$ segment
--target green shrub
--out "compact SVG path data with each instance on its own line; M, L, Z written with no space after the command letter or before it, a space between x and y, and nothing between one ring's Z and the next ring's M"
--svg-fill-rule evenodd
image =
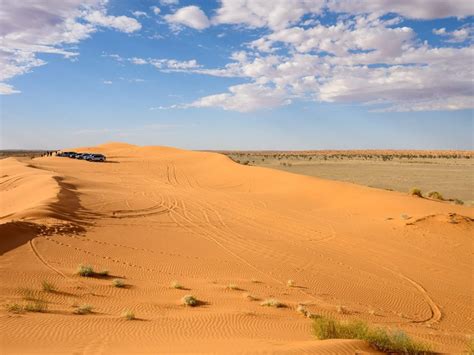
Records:
M82 315L93 313L92 312L93 307L91 305L85 304L76 308L73 313L75 314Z
M96 275L104 277L109 275L109 271L105 269L99 272L95 273Z
M432 191L428 193L428 197L434 199L440 200L444 200L443 196L438 192L436 191Z
M410 195L419 197L423 197L422 194L421 190L418 188L412 188L409 192Z
M20 288L19 287L18 292L24 300L33 301L37 300L38 298L35 291L33 289L29 288Z
M84 277L91 277L94 275L94 271L92 266L86 265L80 265L77 270L77 274Z
M199 303L199 301L192 295L185 295L181 300L182 304L186 306L194 307L198 305Z
M426 344L417 342L413 340L405 333L401 331L388 331L382 328L370 328L364 321L339 321L326 317L319 317L314 319L313 324L313 329L315 336L319 339L358 339L366 341L381 351L388 352L392 352L404 354L426 354L430 353L430 347Z
M121 288L125 287L125 284L123 280L119 279L115 279L111 281L113 282L112 283L114 287Z
M43 280L42 283L42 290L46 292L52 293L56 291L56 286L52 283L45 280Z

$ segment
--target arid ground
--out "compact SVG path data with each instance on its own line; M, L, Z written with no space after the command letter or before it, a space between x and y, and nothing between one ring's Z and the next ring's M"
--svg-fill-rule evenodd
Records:
M466 349L468 337L474 333L473 304L473 207L412 196L405 192L390 191L259 167L238 164L222 154L190 151L161 147L143 147L115 143L76 150L107 154L106 164L58 157L0 159L0 269L0 320L2 353L197 353L283 353L352 354L357 350L375 351L361 340L317 340L312 333L312 321L295 310L302 303L312 313L341 319L360 319L377 326L403 330L417 340L429 343L437 351L460 353ZM472 199L472 195L463 193L469 183L461 179L455 186L460 191L438 189L449 198ZM97 273L107 269L109 274L76 275L80 264L92 266ZM180 304L184 295L194 295L200 302L196 308ZM277 299L284 307L265 307L260 304L269 299ZM127 321L122 314L131 310L137 319ZM113 279L121 279L125 287L114 287ZM370 162L364 162L364 170L370 172ZM405 168L391 171L394 177Z

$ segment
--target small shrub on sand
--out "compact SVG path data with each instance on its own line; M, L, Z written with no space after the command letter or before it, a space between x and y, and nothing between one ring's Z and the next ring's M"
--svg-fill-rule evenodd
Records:
M264 306L278 308L285 307L285 305L279 301L275 299L267 299L261 303L261 306Z
M37 300L38 297L37 296L34 290L29 288L20 288L19 287L18 292L24 300L32 301Z
M471 336L469 340L468 338L467 350L467 354L472 355L474 355L474 336Z
M337 308L337 312L340 314L347 314L349 313L346 307L342 306L343 305L338 305Z
M257 300L257 298L249 293L244 293L243 296L243 298L248 300L249 301L253 301Z
M199 301L192 295L186 295L181 299L181 303L186 306L194 307L198 305L199 303Z
M227 285L226 289L231 290L240 290L240 288L235 284L230 284L228 285Z
M459 205L464 205L464 202L461 200L459 199L455 199L453 200L454 204Z
M339 321L325 317L319 317L314 319L313 324L313 329L315 336L319 339L358 339L366 341L381 351L392 353L411 354L424 354L430 352L430 347L426 344L417 342L413 340L405 333L401 331L396 331L390 332L382 328L370 328L365 322L359 321Z
M75 309L73 313L79 315L83 315L92 313L93 306L86 304L83 305L81 305Z
M56 286L52 283L48 281L44 280L42 282L42 289L43 291L51 293L56 292Z
M410 195L419 197L423 197L422 194L421 190L418 188L412 188L409 192Z
M171 288L178 289L184 289L184 286L177 281L172 281L170 285Z
M94 271L92 267L93 266L85 265L80 265L77 270L77 274L84 277L91 277L94 275Z
M441 201L445 199L443 197L440 192L434 191L432 191L428 193L428 197L432 199L434 199L441 200Z
M17 303L13 303L11 304L7 304L6 303L5 308L7 311L8 312L17 314L25 312L24 311L24 307L21 305Z
M109 271L105 269L100 271L94 274L96 274L96 275L104 277L109 275Z
M125 286L125 284L123 280L121 279L115 279L113 280L112 281L112 285L117 288L124 288Z
M127 310L123 312L122 315L126 320L135 320L136 318L134 312L130 310Z
M24 308L26 312L38 312L43 313L47 311L47 305L44 301L40 300L36 300L26 304Z
M295 284L294 280L288 280L287 282L287 286L290 287L294 287L295 285Z

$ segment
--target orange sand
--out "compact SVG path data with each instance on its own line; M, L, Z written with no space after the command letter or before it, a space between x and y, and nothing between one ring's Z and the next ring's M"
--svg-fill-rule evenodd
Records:
M219 352L352 354L357 350L372 351L365 342L350 340L316 340L311 334L311 321L294 311L299 303L305 303L313 313L329 315L339 319L363 319L372 324L402 329L418 340L430 342L437 351L459 352L466 348L467 336L474 332L472 313L473 276L472 247L474 209L350 184L313 178L262 168L239 165L216 153L193 152L163 147L142 147L116 143L76 150L105 153L110 161L102 164L57 157L38 158L25 162L10 158L0 161L0 303L23 302L18 288L29 287L48 302L48 313L14 314L0 310L1 349L3 353L126 353ZM112 278L83 278L74 274L79 264L91 264L96 270L109 269ZM197 308L184 307L178 303L184 294L192 294L204 302ZM274 297L288 306L280 309L260 306L261 300ZM95 313L88 315L74 315L74 305L92 304ZM41 280L49 280L56 285L58 293L41 292ZM133 310L138 320L126 321L120 315L125 310ZM127 288L115 288L110 281L117 277L124 278ZM174 279L187 289L182 290L170 288ZM259 299L253 302L243 297L246 292ZM348 314L337 313L338 306L344 306ZM289 279L295 282L294 288L286 286ZM230 284L238 285L236 290L226 288Z

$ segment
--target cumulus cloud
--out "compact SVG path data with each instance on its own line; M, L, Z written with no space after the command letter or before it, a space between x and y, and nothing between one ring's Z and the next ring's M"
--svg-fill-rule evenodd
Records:
M403 0L380 0L376 1L370 0L328 0L328 7L330 11L341 12L354 14L361 13L376 13L380 14L395 13L407 18L422 19L426 20L431 19L451 17L457 17L461 18L474 15L474 7L470 0L413 0L409 1Z
M204 12L200 8L196 6L189 6L178 9L175 13L164 16L165 20L169 23L175 25L182 25L193 28L198 30L202 30L210 26L210 22L208 18Z
M0 82L0 94L3 95L9 95L13 94L20 93L20 91L15 89L10 85L9 84L3 83Z
M206 96L199 99L183 107L197 107L201 108L206 107L219 107L225 110L229 110L241 112L248 112L263 109L268 109L288 104L292 102L287 96L284 90L280 88L274 88L267 86L256 84L243 84L241 85L231 86L228 93Z
M151 9L155 15L159 15L161 11L161 9L160 8L156 6L152 6Z
M451 31L448 31L444 28L434 29L433 32L435 34L444 37L444 38L446 42L455 43L461 43L466 41L467 40L472 38L474 30L473 27L464 27L459 29Z
M0 9L0 20L2 24L0 28L0 64L2 68L0 79L2 81L27 73L36 67L46 64L45 60L37 59L37 53L46 53L62 55L66 57L73 57L79 55L76 51L65 49L66 45L75 44L88 37L102 27L115 29L122 32L129 33L139 30L141 26L137 20L124 16L113 16L107 15L105 7L108 1L102 0L51 0L47 1L35 0L24 1L8 0L3 0ZM1 93L12 93L19 90L14 89L9 85L3 83Z
M264 0L222 0L221 5L216 14L213 20L216 24L244 24L253 27L268 27L274 29L281 29L298 20L306 13L319 13L322 9L324 4L324 0L276 0L272 1Z

